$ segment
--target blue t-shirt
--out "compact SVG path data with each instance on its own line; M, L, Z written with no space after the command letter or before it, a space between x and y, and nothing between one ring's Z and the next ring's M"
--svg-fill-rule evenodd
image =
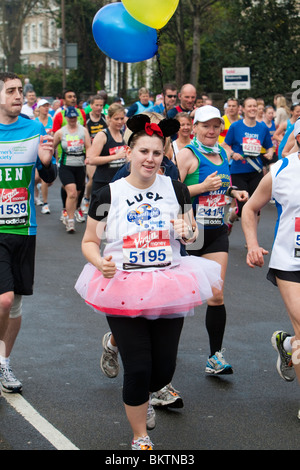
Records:
M287 122L287 127L284 136L279 145L278 152L278 158L280 159L284 158L282 156L282 151L283 151L286 144L290 135L294 129L294 124L291 123L290 119L288 119Z
M46 126L44 126L47 132L47 133L52 131L53 125L53 120L51 116L49 114L48 116L48 120ZM40 122L39 118L37 116L36 120Z
M225 143L229 145L235 153L238 153L253 160L255 164L262 169L263 165L260 155L263 147L267 150L273 147L273 145L268 128L263 123L257 122L254 127L249 127L245 125L243 120L239 120L231 124L231 125L225 138ZM246 159L238 160L231 160L230 170L231 174L248 173L257 171L253 167Z

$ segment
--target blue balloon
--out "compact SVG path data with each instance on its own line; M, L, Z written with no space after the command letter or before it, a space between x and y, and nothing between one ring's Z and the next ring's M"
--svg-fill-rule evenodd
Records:
M97 45L107 56L117 61L127 63L131 63L143 61L152 58L158 52L157 37L157 32L156 30L141 23L134 19L126 10L122 3L113 3L105 6L98 11L94 18L92 28L94 38Z

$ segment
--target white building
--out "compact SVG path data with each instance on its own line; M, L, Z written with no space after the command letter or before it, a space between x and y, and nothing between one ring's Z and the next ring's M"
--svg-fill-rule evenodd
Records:
M49 10L38 8L25 18L22 30L21 47L20 55L21 55L22 64L37 67L41 65L45 65L53 67L59 67L59 50L60 46L61 30L57 28L55 18L59 13L59 8L53 4L52 4Z

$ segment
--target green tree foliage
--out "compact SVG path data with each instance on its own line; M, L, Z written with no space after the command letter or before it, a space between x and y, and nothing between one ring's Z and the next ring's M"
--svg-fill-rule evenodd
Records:
M232 0L224 5L220 2L214 13L214 23L216 27L202 37L202 62L200 80L209 91L218 91L222 89L222 67L251 67L251 94L257 97L261 96L271 100L272 96L278 92L286 94L292 91L291 87L294 80L300 79L299 26L299 18L300 12L296 0L284 0L280 1L272 0ZM249 95L249 91L241 93L241 95Z
M195 12L191 15L195 3L188 0L181 0L176 13L166 27L162 30L161 43L161 59L165 81L175 81L178 85L190 81L200 90L222 93L222 67L250 67L252 88L250 92L255 96L264 96L268 98L279 92L287 94L292 91L291 86L294 80L300 79L299 42L300 42L299 25L300 14L299 3L295 0L232 0L225 2L210 2L206 0L197 0L197 8L201 9L200 22L200 38L198 45L200 58L198 75L191 72L193 63L199 58L195 57L195 49L193 54L193 42L195 47ZM244 91L240 95L249 95L249 91ZM198 76L197 81L193 83L193 77Z

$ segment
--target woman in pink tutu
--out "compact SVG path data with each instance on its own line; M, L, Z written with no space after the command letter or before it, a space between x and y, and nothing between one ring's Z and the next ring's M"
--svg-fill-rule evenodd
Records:
M177 120L165 119L158 124L151 123L147 115L136 115L128 120L127 125L132 132L127 153L131 168L130 175L100 189L92 198L86 230L82 244L83 253L88 261L77 282L75 288L89 306L105 314L122 359L124 371L123 398L127 416L133 432L132 450L152 450L153 446L147 433L147 417L149 394L159 390L171 382L175 370L178 345L185 315L192 315L196 306L201 304L211 297L213 287L221 288L221 272L220 265L212 261L191 256L181 257L180 252L180 243L189 244L196 242L198 231L193 215L189 193L185 185L158 174L164 154L164 140L178 131L179 124ZM106 242L102 257L99 249L105 232Z

